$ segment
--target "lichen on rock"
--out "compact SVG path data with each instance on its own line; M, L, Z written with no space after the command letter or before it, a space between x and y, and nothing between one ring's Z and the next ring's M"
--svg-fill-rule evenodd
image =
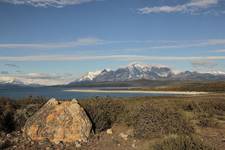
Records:
M24 127L24 134L31 139L37 141L39 141L47 139L55 143L59 143L60 141L65 142L69 142L67 143L78 141L82 142L86 142L88 137L89 137L92 127L92 126L91 122L83 108L79 105L77 100L73 99L72 101L57 101L56 99L52 98L41 108L34 115L28 119Z

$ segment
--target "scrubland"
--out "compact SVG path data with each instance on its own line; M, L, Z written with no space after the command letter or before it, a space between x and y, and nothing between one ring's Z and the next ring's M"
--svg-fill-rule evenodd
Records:
M221 93L201 95L191 96L177 96L145 97L123 98L97 97L83 100L79 100L80 105L84 107L93 124L93 133L88 142L77 149L110 149L141 149L146 150L150 149L157 150L188 150L197 149L195 150L214 149L223 150L225 146L225 94ZM22 129L26 120L36 112L47 100L47 99L40 97L30 97L19 100L13 100L6 98L0 98L0 128L1 136L0 149L12 149L18 144L23 145L23 141L18 140L16 143L13 139L22 137L21 134L15 135L15 132L21 132ZM31 142L24 145L25 148L29 147L31 149L40 148L40 143ZM65 142L63 149L74 149L73 145L67 144ZM55 149L55 146L49 143L48 147ZM109 134L106 133L109 128L113 132ZM11 140L6 137L11 135Z

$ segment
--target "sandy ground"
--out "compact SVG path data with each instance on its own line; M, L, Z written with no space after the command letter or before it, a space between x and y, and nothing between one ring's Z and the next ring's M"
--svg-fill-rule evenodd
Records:
M189 92L174 91L149 91L133 90L101 90L85 89L72 89L68 90L64 90L64 91L69 92L76 92L91 93L138 93L142 94L140 93L147 94L169 94L184 95L195 95L204 94L208 94L208 92L197 92L193 91Z

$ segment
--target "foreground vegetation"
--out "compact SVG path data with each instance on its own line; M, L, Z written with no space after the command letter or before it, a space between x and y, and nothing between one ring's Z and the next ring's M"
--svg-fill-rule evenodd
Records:
M218 149L222 150L225 146L225 140L223 136L225 133L225 94L210 94L212 95L190 96L153 97L120 98L113 98L107 97L103 98L99 97L79 101L86 111L94 125L94 130L95 134L90 139L101 138L106 130L112 128L118 130L125 126L129 129L132 129L132 134L129 134L129 138L139 141L139 149L170 150L190 150L194 149L199 150ZM27 118L31 116L36 111L46 102L45 98L38 97L36 98L31 97L24 99L15 101L7 98L0 98L0 132L10 133L21 130ZM8 144L2 143L6 145L0 145L0 148L9 148L14 144L12 143ZM86 145L87 150L91 144ZM128 147L120 147L120 149L125 149ZM104 150L104 145L100 147Z

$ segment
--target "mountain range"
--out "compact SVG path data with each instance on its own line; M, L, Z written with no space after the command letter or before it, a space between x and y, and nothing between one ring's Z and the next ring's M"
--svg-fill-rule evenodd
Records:
M130 64L127 66L119 68L115 70L105 69L99 71L93 72L89 72L81 77L69 83L68 85L74 85L82 83L92 83L113 82L122 82L126 81L127 82L131 81L144 80L152 80L159 81L157 80L166 81L164 80L178 81L225 81L225 73L223 72L214 72L202 73L194 71L194 72L189 71L179 72L178 73L166 66L160 65L153 65L143 64L133 63L135 64ZM1 87L6 86L39 86L36 84L30 84L28 85L21 81L17 79L13 79L13 80L4 81L0 81L0 85Z
M203 73L187 71L176 73L170 68L165 66L160 65L156 65L140 64L134 63L136 64L131 64L125 67L117 69L118 70L109 70L105 69L100 71L93 72L89 72L77 80L74 81L69 84L83 83L86 82L86 83L101 82L119 82L123 81L144 80L192 80L196 81L207 80L205 81L212 80L225 80L225 73L221 72Z

